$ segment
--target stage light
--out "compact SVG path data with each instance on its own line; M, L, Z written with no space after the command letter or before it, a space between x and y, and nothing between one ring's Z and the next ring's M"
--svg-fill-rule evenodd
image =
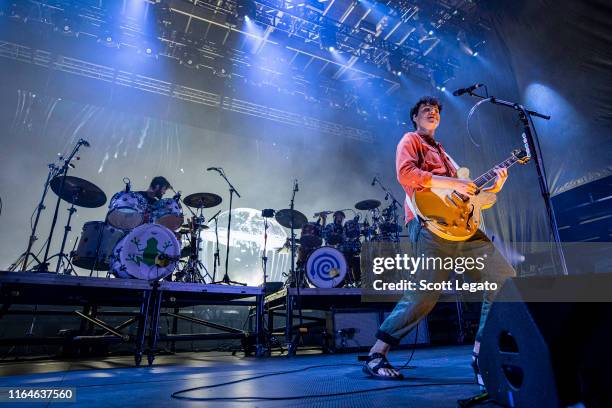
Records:
M431 30L427 33L431 36L435 35L434 34L434 31L432 30Z
M401 76L403 69L402 61L403 55L400 53L396 51L396 52L391 53L388 58L387 65L387 69L393 74L399 76Z
M446 90L446 87L444 86L443 86L439 89L443 92L447 91Z
M337 44L337 31L336 27L332 26L322 26L319 33L320 37L320 45L322 49L327 49L331 51L334 50Z
M473 52L472 56L475 57L479 56L478 55L478 52L476 51L474 52Z
M201 60L200 53L196 48L190 47L186 47L183 52L180 59L180 64L188 68L197 69L199 64Z
M248 21L255 20L257 11L256 3L252 0L238 0L236 6L236 14L239 19L243 19L248 22Z
M330 52L334 52L335 51L335 47L334 46L330 46L329 49Z

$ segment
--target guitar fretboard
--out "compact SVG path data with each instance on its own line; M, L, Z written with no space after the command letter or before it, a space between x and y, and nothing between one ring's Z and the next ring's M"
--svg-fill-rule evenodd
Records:
M485 173L483 174L473 181L479 189L480 188L496 177L495 170L497 168L501 168L503 167L508 168L515 164L519 159L514 155L498 164Z

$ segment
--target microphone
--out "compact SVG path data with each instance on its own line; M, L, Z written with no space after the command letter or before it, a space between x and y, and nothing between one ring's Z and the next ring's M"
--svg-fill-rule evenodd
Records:
M175 192L175 195L173 196L173 200L178 201L180 201L181 195L182 194L181 191Z
M376 184L377 180L377 176L375 176L372 181L371 185L374 186Z
M459 96L462 95L466 93L471 93L475 90L485 85L481 83L476 83L478 84L475 84L466 88L461 88L456 90L452 93L454 97L455 96Z
M297 192L299 191L298 181L299 180L295 179L294 184L294 191Z
M86 147L90 147L90 143L87 141L81 138L79 141L80 144L86 146Z

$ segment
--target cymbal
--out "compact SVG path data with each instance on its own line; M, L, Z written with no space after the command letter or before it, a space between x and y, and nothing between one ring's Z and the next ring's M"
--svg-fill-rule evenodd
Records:
M282 226L286 228L291 228L292 213L292 209L283 209L276 212L275 218L278 223ZM293 210L293 229L301 229L304 224L308 222L307 217L302 213L296 210Z
M180 234L190 234L191 232L191 224L183 224L178 230L177 232ZM201 225L200 228L202 230L206 230L210 228L208 225Z
M216 194L210 193L194 193L187 196L183 199L183 203L188 206L194 208L210 208L214 207L218 205L222 202L222 198Z
M381 205L381 202L377 200L373 199L368 199L359 202L355 204L355 208L358 210L371 210L377 208Z
M105 194L102 190L92 183L86 180L72 176L66 176L63 187L61 188L63 176L57 176L51 180L50 185L52 191L62 199L77 206L88 208L96 208L104 205L107 199Z

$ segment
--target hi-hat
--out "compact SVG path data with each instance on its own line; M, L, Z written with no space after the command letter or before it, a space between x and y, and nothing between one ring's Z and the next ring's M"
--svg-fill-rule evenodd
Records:
M50 185L53 192L58 195L61 199L77 206L88 208L96 208L104 205L107 199L105 194L102 190L92 183L86 180L72 176L66 176L63 187L62 184L63 176L57 176L51 180Z
M308 221L307 217L302 213L296 210L287 209L283 209L276 212L275 218L278 223L282 226L286 228L291 228L292 222L292 211L293 213L293 229L301 229L303 225L307 223Z
M373 199L368 199L359 202L355 204L355 208L358 210L363 210L361 211L367 210L371 210L377 208L381 205L381 202L377 200Z
M222 202L222 198L216 194L210 193L195 193L187 196L183 199L183 203L188 206L194 208L210 208L214 207L218 205Z

